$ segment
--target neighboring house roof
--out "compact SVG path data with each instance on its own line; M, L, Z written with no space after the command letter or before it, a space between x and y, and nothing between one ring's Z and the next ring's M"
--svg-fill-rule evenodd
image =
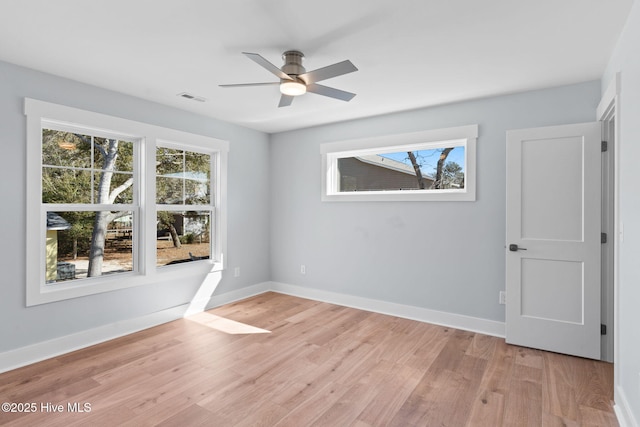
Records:
M65 230L71 228L71 224L59 215L53 212L47 212L47 230Z
M357 159L365 163L384 168L407 174L415 177L416 173L413 166L407 164L399 161L382 156L377 154L371 155L363 155L355 157ZM423 174L424 179L433 180L433 178Z

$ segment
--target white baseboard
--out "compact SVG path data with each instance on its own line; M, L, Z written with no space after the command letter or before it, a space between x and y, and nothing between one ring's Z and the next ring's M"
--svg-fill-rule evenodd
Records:
M294 296L341 305L388 315L470 331L503 338L505 334L505 322L494 321L457 314L389 302L337 293L276 282L271 282L271 290L277 292Z
M634 416L625 394L623 389L619 386L616 386L614 392L614 402L615 400L614 410L619 423L621 427L639 427L639 424Z
M169 322L195 313L192 306L206 307L208 309L256 295L268 291L270 286L269 281L222 294L213 296L202 301L195 301L140 317L121 321L42 342L0 353L0 373L4 372L97 344Z
M232 291L218 295L214 295L209 299L209 303L205 306L207 310L226 304L244 299L267 292L271 290L271 282L263 282L258 284Z

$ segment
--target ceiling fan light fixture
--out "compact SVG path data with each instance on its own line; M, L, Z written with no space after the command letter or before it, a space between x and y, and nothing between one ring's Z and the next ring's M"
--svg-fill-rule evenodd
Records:
M287 80L281 82L280 87L280 92L284 95L293 96L297 96L302 95L306 93L306 85L298 81L291 80L291 81Z

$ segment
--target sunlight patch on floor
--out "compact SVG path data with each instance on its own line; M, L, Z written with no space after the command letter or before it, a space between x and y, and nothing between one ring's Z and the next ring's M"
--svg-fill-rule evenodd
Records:
M225 318L206 312L202 312L185 318L186 319L228 334L254 334L271 333L270 331Z

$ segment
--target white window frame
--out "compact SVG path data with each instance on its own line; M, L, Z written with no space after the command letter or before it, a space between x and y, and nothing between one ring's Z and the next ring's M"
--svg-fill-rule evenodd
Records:
M200 277L209 272L223 270L226 250L227 162L229 145L227 141L56 104L25 98L24 111L26 116L27 188L26 243L27 252L26 279L26 305L31 306L137 286L184 278L188 276ZM138 154L135 158L134 174L138 180L137 191L134 186L134 217L137 213L138 226L134 238L134 271L70 281L47 286L45 275L45 261L46 211L55 211L55 205L42 203L42 130L48 123L56 123L60 126L101 135L113 135L136 141ZM210 259L156 268L156 241L155 167L156 145L164 146L167 141L177 147L211 154L215 163L211 179L213 186L212 215L213 250ZM114 210L132 210L132 205L113 205ZM71 205L83 210L93 210L90 205Z
M464 126L360 139L332 142L321 144L320 148L322 160L322 190L321 197L322 201L345 201L349 202L360 201L476 201L476 143L478 135L478 125ZM440 189L339 192L338 159L366 155L405 151L426 150L449 147L462 146L465 150L465 189Z

